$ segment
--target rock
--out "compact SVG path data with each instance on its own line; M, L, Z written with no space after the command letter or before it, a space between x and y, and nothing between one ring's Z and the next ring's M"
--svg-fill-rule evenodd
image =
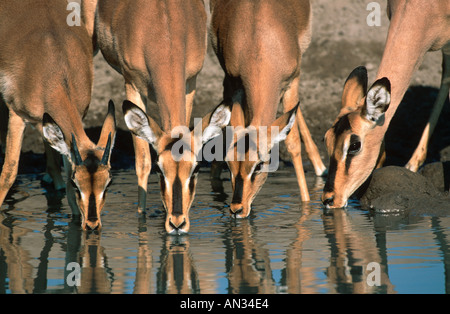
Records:
M427 178L440 192L446 192L449 190L450 182L450 161L443 162L435 162L426 165L418 172Z
M374 171L372 176L363 195L360 200L363 208L368 208L380 213L390 213L407 212L420 215L446 216L450 214L450 199L446 194L439 192L431 181L421 174L412 172L403 167L389 166Z
M446 147L440 151L440 160L444 162L446 161L450 161L450 146L448 146Z

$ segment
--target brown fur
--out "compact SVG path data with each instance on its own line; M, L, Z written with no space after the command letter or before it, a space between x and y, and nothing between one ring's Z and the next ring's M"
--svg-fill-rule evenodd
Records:
M195 195L195 190L200 161L198 156L204 143L209 140L221 134L221 129L229 123L231 112L226 106L220 105L210 114L209 114L190 131L187 127L174 129L170 133L162 131L158 124L141 109L129 101L125 101L123 107L126 124L132 133L150 143L157 153L156 165L160 175L161 197L167 213L165 225L166 231L170 233L186 232L190 229L189 210Z
M45 136L42 123L45 112L52 119L50 124L54 130L60 129L62 142L55 138L46 138L47 166L56 188L61 190L64 186L54 151L50 147L60 146L67 153L67 157L72 163L67 168L69 182L73 176L82 195L94 194L98 198L100 194L104 195L104 187L110 179L109 168L109 160L105 170L85 175L83 165L75 165L71 157L72 135L76 140L78 149L83 159L91 152L101 159L108 135L114 136L115 124L107 122L98 145L91 142L84 131L81 118L86 114L90 101L93 77L92 50L92 40L85 26L68 26L66 22L67 12L67 1L61 0L49 2L42 0L26 0L22 1L6 0L0 4L0 14L2 18L0 29L0 37L9 38L0 45L0 91L9 110L9 117L5 161L0 179L0 205L4 200L7 193L16 178L23 133L26 121L32 124ZM82 226L86 226L86 218L89 196L82 198L75 196L68 183L68 194L69 202L75 214L81 212L83 219ZM96 203L97 213L96 222L91 224L92 229L100 226L100 212L104 203L104 198ZM86 180L90 179L94 176L93 182L101 187L86 187Z
M189 125L196 86L196 78L202 67L206 49L206 14L203 2L199 0L187 1L161 0L99 0L96 17L96 27L97 43L106 61L124 76L127 98L145 111L147 101L157 102L161 122L161 131L169 134L174 127ZM145 211L148 178L151 168L151 159L148 143L140 138L133 136L136 160L136 169L138 180L138 212ZM169 172L177 170L172 168Z
M225 74L224 85L224 102L234 104L231 125L247 127L271 126L275 120L279 103L282 102L285 112L292 110L299 102L298 88L300 72L301 57L307 48L311 38L311 8L308 0L259 1L239 0L218 0L211 3L212 16L211 29L212 43ZM325 168L300 111L297 109L297 121L286 139L286 143L295 167L302 200L309 201L309 195L304 175L301 154L300 129L308 154L316 169L316 174L321 175ZM267 177L267 173L255 174L256 178L251 179L254 168L259 161L240 161L227 162L232 174L232 185L235 190L237 175L244 179L242 201L231 205L231 212L244 211L237 217L245 217L249 214L251 203ZM235 109L242 112L235 114Z

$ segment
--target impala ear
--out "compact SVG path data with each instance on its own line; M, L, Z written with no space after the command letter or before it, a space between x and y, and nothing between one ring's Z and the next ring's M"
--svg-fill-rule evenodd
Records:
M211 114L206 116L204 119L209 119L209 124L203 123L202 144L204 144L210 140L222 134L222 129L229 124L231 116L231 112L230 107L224 104L220 104Z
M65 140L64 135L61 129L58 125L48 113L44 113L43 120L43 136L44 138L50 146L61 154L65 156L71 160L71 156L70 149Z
M116 130L115 106L111 99L108 104L108 112L105 119L97 146L106 148L101 162L105 165L109 164L111 153L115 142Z
M102 147L106 147L108 140L110 134L112 139L112 144L114 144L116 132L116 126L115 107L114 103L111 99L108 104L108 111L103 124L100 136L98 141L97 146Z
M389 79L385 78L381 78L375 82L369 90L366 97L365 106L362 108L361 115L363 118L375 124L381 123L385 113L389 107L391 98L391 87Z
M125 99L122 106L124 117L125 122L129 130L135 135L145 140L153 146L156 147L159 139L163 134L163 132L156 122L152 119L141 109L133 103Z
M287 136L291 130L295 122L296 117L296 113L299 108L299 103L297 106L288 112L287 112L282 115L271 125L271 129L269 130L270 134L270 142L272 146L286 139ZM278 128L278 132L272 133L274 127Z
M344 88L342 96L342 105L341 110L355 111L359 104L366 94L368 82L367 70L363 65L354 69L348 77L344 85Z

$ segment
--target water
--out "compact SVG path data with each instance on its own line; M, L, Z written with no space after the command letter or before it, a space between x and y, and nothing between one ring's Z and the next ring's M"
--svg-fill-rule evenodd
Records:
M71 212L65 198L47 194L40 184L39 176L20 176L12 194L0 216L0 293L110 293L121 294L144 293L215 293L220 294L241 293L450 293L449 269L450 265L450 217L416 217L405 215L374 215L359 208L357 203L351 203L348 209L325 213L319 201L324 181L311 175L308 179L312 202L301 205L293 168L284 168L271 175L255 200L251 216L247 219L237 220L230 217L228 210L231 188L229 180L224 182L224 192L212 192L208 170L204 168L200 172L196 198L190 213L191 221L190 234L181 236L169 236L163 231L164 214L159 196L157 176L151 174L148 201L149 212L145 220L139 218L136 212L137 187L134 170L114 172L114 182L110 189L102 218L104 229L99 233L83 233L76 223L71 221ZM81 272L80 286L72 286L75 268L66 269L68 265L79 265ZM372 261L380 265L378 274L366 266ZM379 278L379 285L370 286L367 279Z

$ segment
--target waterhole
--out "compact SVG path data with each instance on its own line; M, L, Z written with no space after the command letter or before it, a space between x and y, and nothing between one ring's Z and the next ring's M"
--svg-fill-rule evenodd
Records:
M72 216L65 197L48 191L42 187L38 175L21 175L0 213L0 293L111 293L118 294L149 293L153 294L206 293L222 294L253 293L448 293L450 286L449 272L450 260L450 217L411 216L406 213L373 213L360 209L358 201L351 202L346 210L325 211L320 202L324 181L311 173L306 176L312 200L308 203L301 202L293 168L285 167L271 174L254 202L250 217L237 220L230 216L231 186L228 174L224 172L223 190L210 184L208 168L201 168L195 201L190 211L191 225L189 234L178 236L167 235L164 229L164 212L159 194L157 176L150 175L147 215L143 218L137 215L137 185L134 170L115 171L102 216L103 228L101 232L83 232ZM379 266L377 273L367 266L371 263Z

